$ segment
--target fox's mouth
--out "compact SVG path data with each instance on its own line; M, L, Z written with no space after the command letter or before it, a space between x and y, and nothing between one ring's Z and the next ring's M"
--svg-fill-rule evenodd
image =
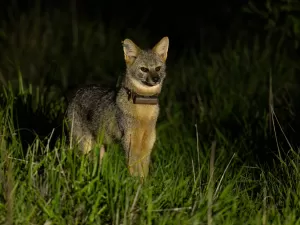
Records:
M147 86L152 87L158 84L159 83L151 83L146 81L142 81L143 84Z

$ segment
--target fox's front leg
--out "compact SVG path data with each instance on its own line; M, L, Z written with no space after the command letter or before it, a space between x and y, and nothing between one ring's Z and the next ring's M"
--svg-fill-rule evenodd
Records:
M141 148L141 153L142 157L141 164L142 171L144 175L144 177L147 177L149 172L149 166L151 157L151 153L156 139L156 132L155 127L153 128L145 131L142 141Z
M135 131L129 133L129 131L125 136L124 145L126 153L127 153L128 165L129 170L130 174L134 176L147 177L149 170L150 158L152 149L155 142L156 137L156 133L154 128L143 130L138 129L134 130Z

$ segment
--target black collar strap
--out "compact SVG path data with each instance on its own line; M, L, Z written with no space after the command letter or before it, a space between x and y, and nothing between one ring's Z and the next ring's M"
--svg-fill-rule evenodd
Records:
M128 100L129 102L132 98L134 104L140 104L153 105L157 105L158 103L158 95L148 96L146 96L140 95L136 93L128 88L124 86L123 86L128 96Z

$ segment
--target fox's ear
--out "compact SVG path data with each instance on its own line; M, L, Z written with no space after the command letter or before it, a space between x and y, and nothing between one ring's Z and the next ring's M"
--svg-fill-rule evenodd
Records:
M125 39L122 43L123 47L124 55L125 62L128 64L132 64L136 58L139 53L140 49L139 48L134 42L129 39Z
M154 46L152 50L157 54L165 61L166 61L168 52L169 44L169 38L167 37L162 38L155 46Z

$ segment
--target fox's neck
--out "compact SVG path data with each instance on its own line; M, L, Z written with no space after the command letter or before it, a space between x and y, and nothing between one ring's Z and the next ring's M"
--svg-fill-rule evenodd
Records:
M123 80L121 85L126 88L139 95L146 96L148 96L159 95L161 90L161 84L151 87L147 86L143 84L138 81L131 78L128 78L128 76L125 76L124 80Z

